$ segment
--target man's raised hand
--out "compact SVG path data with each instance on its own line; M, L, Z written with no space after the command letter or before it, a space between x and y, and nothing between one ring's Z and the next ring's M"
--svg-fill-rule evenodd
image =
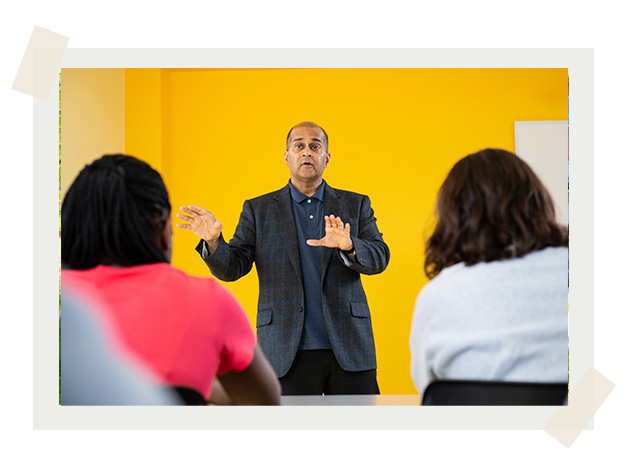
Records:
M353 243L350 234L350 226L347 222L345 226L340 218L333 215L329 216L325 216L325 236L319 240L311 239L307 240L307 244L311 246L322 246L332 248L338 248L347 251L353 248Z
M180 207L180 210L188 215L177 213L176 217L189 223L177 223L176 226L182 229L190 230L202 239L203 239L210 245L216 245L223 227L221 222L216 220L214 216L209 211L197 206L191 205L187 207Z

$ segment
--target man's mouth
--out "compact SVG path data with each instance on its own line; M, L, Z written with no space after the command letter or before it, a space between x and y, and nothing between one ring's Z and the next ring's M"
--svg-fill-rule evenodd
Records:
M314 165L310 162L305 161L305 162L302 163L301 166L311 166L311 167Z

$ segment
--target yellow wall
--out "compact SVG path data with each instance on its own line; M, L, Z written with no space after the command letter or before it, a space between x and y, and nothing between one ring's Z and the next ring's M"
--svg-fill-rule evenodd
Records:
M180 205L198 204L212 211L223 222L225 239L232 238L244 200L280 188L287 183L289 173L283 159L286 133L291 126L303 120L317 121L329 133L331 160L324 177L331 186L368 194L392 257L388 268L382 275L362 277L371 308L378 355L380 388L383 394L417 394L410 379L408 339L415 297L426 281L423 271L423 248L426 231L431 223L436 192L452 165L466 154L487 147L500 147L514 152L514 120L567 120L567 69L222 69L194 70L126 69L125 74L125 151L145 160L161 171L170 193L174 214ZM211 274L194 250L197 238L189 232L175 229L173 264L195 275ZM237 295L254 325L259 284L254 269L247 277L226 285Z
M125 135L125 153L140 158L148 163L156 170L160 172L166 181L168 177L170 156L168 139L169 107L169 70L151 69L131 69L125 71Z
M61 105L62 122L61 129L61 155L62 159L61 180L61 196L64 196L71 183L84 166L104 154L124 152L124 69L74 69L64 68L61 73L62 92Z

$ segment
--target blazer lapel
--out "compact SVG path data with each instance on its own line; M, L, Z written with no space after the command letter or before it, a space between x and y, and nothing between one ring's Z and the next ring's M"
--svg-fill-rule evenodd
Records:
M332 215L342 217L340 201L341 194L330 187L327 182L324 192L324 215L328 216ZM321 262L321 278L323 284L324 278L333 253L335 248L322 247Z
M287 184L283 189L279 190L273 198L273 202L276 218L276 228L279 232L282 239L282 246L286 248L289 259L297 275L301 282L303 281L301 262L299 251L297 234L292 206L289 186Z

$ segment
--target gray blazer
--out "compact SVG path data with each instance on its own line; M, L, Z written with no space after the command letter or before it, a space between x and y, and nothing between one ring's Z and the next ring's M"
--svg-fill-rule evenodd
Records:
M295 222L292 208L289 185L279 190L244 202L243 209L235 234L228 244L221 235L218 247L205 261L214 276L223 281L234 281L247 274L255 261L259 280L259 294L257 320L257 339L279 378L287 373L294 359L300 341L304 323L304 289ZM339 216L344 223L349 223L355 251L355 263L346 266L336 248L323 248L321 258L323 314L330 343L340 366L347 371L369 370L377 367L370 311L360 277L361 273L370 275L383 272L389 261L390 253L379 232L369 198L364 195L332 188L326 184L324 198L324 214ZM195 249L202 255L203 243L202 239Z

